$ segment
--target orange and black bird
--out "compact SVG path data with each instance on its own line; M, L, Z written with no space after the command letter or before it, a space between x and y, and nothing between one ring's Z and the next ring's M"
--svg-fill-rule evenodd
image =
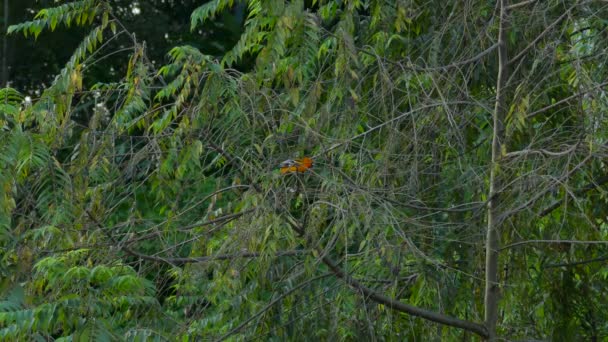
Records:
M313 162L312 158L308 157L303 158L294 160L290 159L284 161L279 165L281 174L298 173L303 173L312 168L313 166Z

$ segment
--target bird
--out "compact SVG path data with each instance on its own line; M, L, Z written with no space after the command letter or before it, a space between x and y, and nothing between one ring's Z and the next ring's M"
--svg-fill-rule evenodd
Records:
M282 162L279 164L281 174L299 173L303 173L305 172L313 167L313 162L312 158L308 157L303 158L299 159L292 160L294 159L289 159Z

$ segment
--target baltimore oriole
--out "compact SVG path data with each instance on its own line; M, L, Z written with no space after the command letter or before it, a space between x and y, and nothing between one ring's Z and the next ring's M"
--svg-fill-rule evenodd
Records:
M305 157L303 158L294 160L290 159L283 161L280 165L280 170L281 174L294 173L302 173L313 167L313 160L309 157Z

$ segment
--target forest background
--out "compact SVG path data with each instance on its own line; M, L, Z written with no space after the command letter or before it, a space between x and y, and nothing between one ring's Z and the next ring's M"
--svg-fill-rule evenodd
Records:
M105 1L2 1L0 18L3 23L0 116L0 340L333 340L603 340L608 334L607 166L608 2L597 0L466 0L319 0ZM279 173L280 161L311 156L315 166L306 172Z

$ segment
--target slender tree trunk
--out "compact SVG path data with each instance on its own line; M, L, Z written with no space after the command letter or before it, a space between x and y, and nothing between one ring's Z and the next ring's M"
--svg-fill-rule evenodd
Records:
M497 209L501 200L498 191L500 187L500 157L502 152L504 140L504 131L503 127L505 114L505 86L507 78L507 66L508 60L506 42L507 10L507 0L500 0L500 16L498 44L498 60L499 64L497 81L495 106L493 116L493 128L492 157L490 175L487 231L486 244L486 264L485 309L485 323L489 336L489 341L497 340L496 329L498 318L498 303L500 294L498 261L500 244L499 237L499 223L497 215Z
M3 19L4 24L3 31L2 36L3 34L2 60L2 69L1 82L0 87L8 87L8 71L7 58L8 52L8 39L7 34L9 14L9 0L4 0L4 4L3 11L4 14Z

